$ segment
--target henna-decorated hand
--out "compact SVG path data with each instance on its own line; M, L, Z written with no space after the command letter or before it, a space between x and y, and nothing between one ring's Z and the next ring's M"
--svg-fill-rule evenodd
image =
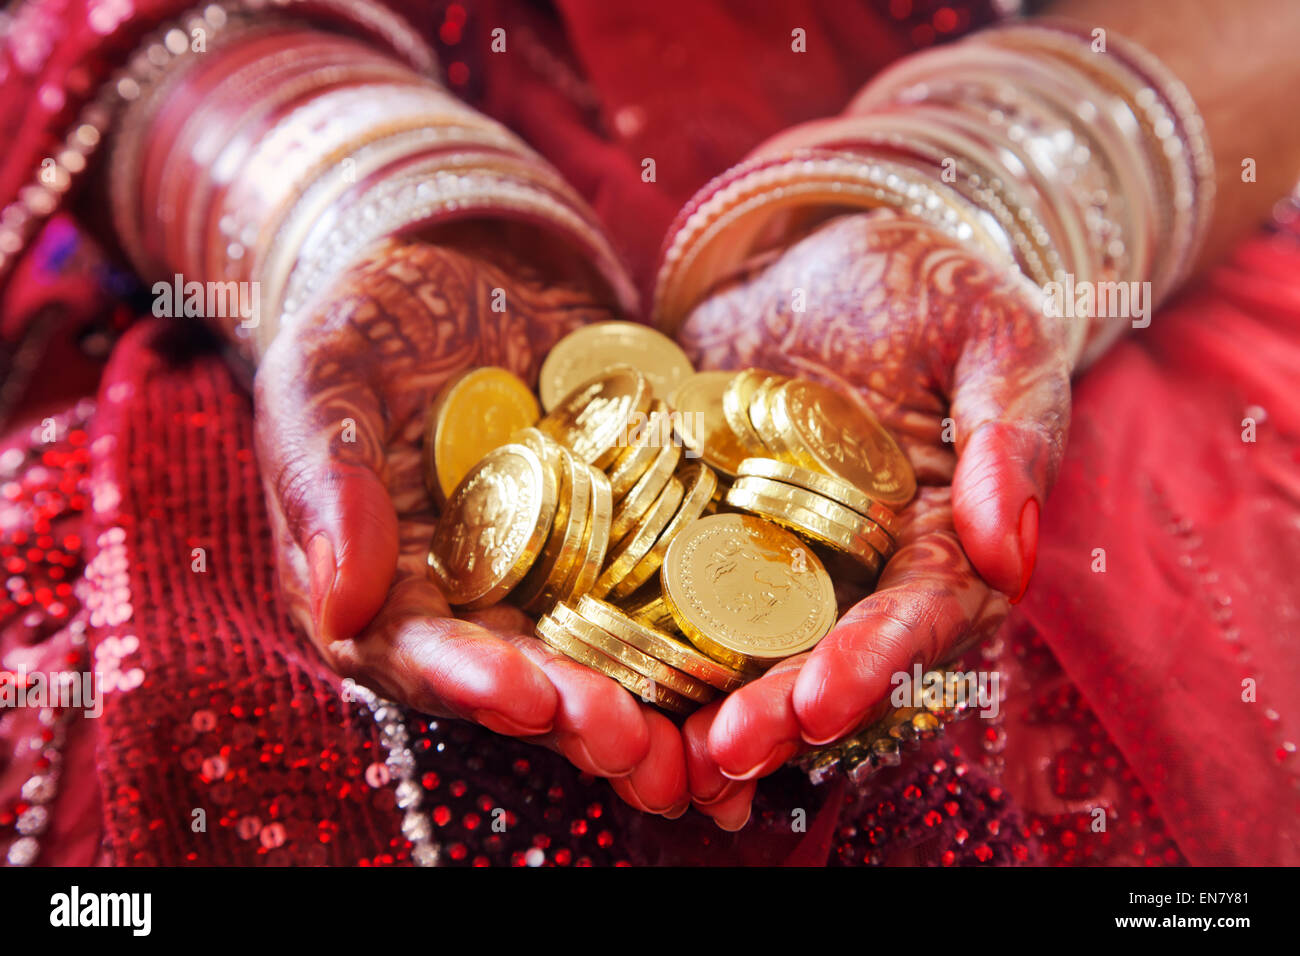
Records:
M461 238L453 248L416 241L388 242L341 279L320 312L278 333L256 376L256 432L280 575L293 615L336 671L426 713L469 718L499 733L531 738L560 752L586 772L610 778L621 797L640 809L677 815L689 806L680 733L665 716L639 702L611 680L552 652L532 635L532 621L507 605L457 617L425 573L425 559L436 516L421 473L422 430L430 403L446 379L469 366L500 365L533 382L542 358L558 338L583 322L613 317L584 276L555 263L543 273L503 251L501 242ZM505 311L493 311L497 290L504 290Z
M923 224L884 213L851 215L832 220L751 276L729 284L696 308L681 330L680 341L701 367L759 367L823 380L858 394L896 436L917 471L920 493L901 515L901 546L883 571L876 591L855 604L813 652L783 662L759 680L689 717L684 733L691 790L697 806L729 830L746 822L756 778L771 772L806 745L837 740L887 707L893 673L948 661L995 629L1027 586L1036 555L1039 509L1055 477L1068 430L1070 394L1065 328L1036 307L1032 291ZM806 310L792 308L803 297Z

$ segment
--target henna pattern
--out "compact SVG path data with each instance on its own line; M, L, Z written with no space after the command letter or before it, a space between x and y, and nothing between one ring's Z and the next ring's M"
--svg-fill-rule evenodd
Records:
M1034 307L1033 288L1019 276L1001 272L922 223L887 212L839 216L716 290L684 322L678 338L699 367L737 368L752 365L820 380L857 394L894 433L917 471L920 494L903 513L900 545L871 595L856 603L827 638L807 657L743 690L723 707L726 726L740 728L759 720L782 726L772 714L793 706L805 740L821 742L843 734L886 700L889 675L918 661L927 666L949 661L995 631L1009 610L1008 597L982 579L971 558L997 571L1000 558L987 543L1020 533L996 513L965 535L959 535L955 511L979 515L984 487L1020 489L1037 503L1055 478L1068 426L1069 390L1065 328ZM719 757L770 750L773 743L725 739ZM954 495L953 480L967 452L985 474L965 474L966 500Z
M680 342L700 367L732 368L754 365L823 380L856 392L894 432L912 460L922 484L950 479L955 458L941 440L958 358L975 363L1005 352L1017 354L1016 374L991 383L989 398L1026 397L1041 390L1068 394L1068 383L1059 374L1065 346L1064 332L1032 307L1023 280L997 271L970 252L920 223L884 211L837 218L796 244L760 272L735 279L696 308L680 331ZM807 303L803 311L795 312L796 293Z
M455 249L418 240L390 240L380 245L336 283L317 311L293 326L282 329L261 363L256 379L258 449L276 541L280 578L294 618L311 634L310 571L302 543L323 503L344 476L371 473L379 478L397 510L399 543L397 574L392 593L372 628L397 628L409 617L429 614L427 600L412 602L410 580L424 582L424 557L435 520L434 506L423 485L420 452L426 412L445 381L466 368L498 364L534 384L540 363L555 341L580 324L614 317L609 302L579 277L545 274L488 232L461 234ZM451 616L444 600L433 611ZM406 699L420 700L418 693L404 687Z

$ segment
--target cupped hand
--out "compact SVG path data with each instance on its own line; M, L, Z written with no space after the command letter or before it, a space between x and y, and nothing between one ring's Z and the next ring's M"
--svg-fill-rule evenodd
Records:
M414 240L387 241L338 281L322 306L279 332L260 364L255 381L256 436L281 583L292 615L336 671L425 713L470 719L498 733L529 738L557 750L584 772L611 778L618 793L638 809L676 815L688 806L680 732L666 717L637 700L612 680L553 652L532 634L533 621L507 604L457 616L424 570L436 514L422 478L421 449L426 412L443 383L465 368L497 364L532 382L541 360L557 339L583 322L614 317L589 277L557 257L542 268L511 254L499 237L468 232L452 246Z
M944 663L993 632L1028 585L1036 555L1039 515L1063 454L1071 408L1065 320L1047 318L1028 281L994 267L930 227L886 212L834 218L764 265L719 289L693 311L678 336L700 368L758 367L821 380L857 396L894 434L916 470L920 492L902 512L899 547L884 569L874 592L856 601L816 649L777 665L760 679L687 718L684 733L690 788L696 805L728 830L745 825L756 779L778 768L804 747L836 741L886 709L893 674Z

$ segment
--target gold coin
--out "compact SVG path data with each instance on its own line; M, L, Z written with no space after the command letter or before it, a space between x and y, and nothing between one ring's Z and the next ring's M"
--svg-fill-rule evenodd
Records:
M683 633L698 649L736 668L764 667L815 646L833 625L837 614L832 581L816 555L797 537L767 521L749 515L721 514L699 519L680 532L670 544L660 573L665 601Z
M765 479L741 479L729 490L726 501L730 506L765 518L855 558L874 572L878 572L883 564L883 559L866 538L851 527L830 519L810 508L794 502L786 494L780 497L755 491L753 487L740 482L757 482ZM793 492L804 492L791 486L785 486ZM834 504L827 499L822 499L825 503Z
M655 398L664 399L682 381L694 373L688 357L676 343L648 325L624 321L606 321L583 326L561 339L551 350L542 365L539 377L539 387L543 406L549 411L577 386L616 364L627 362L629 356L636 356L636 367L647 376Z
M560 458L562 467L558 507L551 531L541 555L511 595L517 605L535 613L548 608L559 598L559 588L575 574L578 560L583 556L583 541L590 515L592 488L588 467L566 450L560 448Z
M683 499L684 486L678 478L670 476L669 480L640 521L627 533L607 559L606 566L590 591L595 597L604 597L632 571L654 546L663 531L671 521Z
M896 542L899 533L897 514L849 483L832 475L773 459L756 458L743 460L738 471L739 477L762 477L803 488L829 498L868 518L877 524Z
M734 476L739 463L750 453L737 437L723 413L723 398L736 373L728 371L709 371L695 374L680 384L667 401L673 415L675 427L684 445L708 464L728 476Z
M769 411L769 402L772 392L789 381L789 377L778 375L768 375L754 392L748 407L748 413L751 425L763 444L774 452L778 452L784 449L784 442L779 431L772 423Z
M574 452L585 462L605 469L616 459L624 444L629 421L635 416L644 416L649 409L652 398L649 382L643 374L630 366L620 364L581 384L567 394L538 424L539 429Z
M730 486L730 481L719 478L717 487L714 493L705 509L705 514L716 514L725 503L725 494Z
M628 615L652 628L665 633L676 634L678 630L677 624L663 600L661 589L656 581L623 602L621 606Z
M733 378L723 395L722 408L725 419L742 447L747 451L746 457L763 456L767 448L753 426L749 416L749 408L755 393L769 374L761 369L750 368L742 371Z
M667 407L662 401L656 400L645 422L635 422L629 425L629 444L620 453L609 469L608 474L614 499L617 503L625 496L652 465L664 445L672 443L671 426Z
M828 497L804 488L757 476L747 476L739 479L733 485L733 489L737 487L804 507L838 525L848 528L854 535L865 539L886 560L894 551L894 540L877 524L859 513Z
M611 530L611 541L615 544L619 543L645 515L669 482L682 455L681 446L671 443L660 449L650 467L618 504L615 510Z
M525 575L539 555L551 527L558 505L556 476L529 447L520 444L507 444L487 454L454 490L436 526L427 562L430 577L452 605L472 610L488 606L503 598Z
M585 595L577 604L576 610L582 616L632 647L720 690L729 692L741 686L749 680L749 676L708 657L693 647L670 635L638 621L612 605Z
M602 627L586 618L567 604L560 603L552 613L552 617L574 636L611 657L637 673L672 691L698 703L706 703L716 696L711 687L624 642Z
M895 511L908 503L915 494L916 484L912 468L891 435L867 409L835 389L812 381L797 379L785 384L771 395L769 405L770 420L780 432L797 463L841 478Z
M423 464L426 484L440 506L465 476L487 453L505 443L520 428L533 425L540 417L540 408L531 390L515 375L500 367L485 367L467 371L454 377L443 386L429 411L423 445Z
M610 543L610 531L613 509L612 496L608 480L603 473L591 466L586 466L592 488L590 512L582 540L582 557L577 563L570 577L557 592L564 600L572 600L590 590L600 574Z
M522 444L532 449L545 462L550 461L557 473L561 466L560 461L560 454L564 450L563 446L533 425L519 430L510 436L509 443Z
M580 640L548 614L543 616L537 623L535 633L546 643L560 653L616 681L629 691L643 700L651 700L663 708L684 714L692 713L696 705L676 693L637 673L598 649Z
M700 517L716 491L718 482L716 476L708 466L700 461L681 466L676 477L686 489L679 508L648 551L609 592L612 598L621 599L630 595L653 576L658 570L669 545L674 537L686 526Z

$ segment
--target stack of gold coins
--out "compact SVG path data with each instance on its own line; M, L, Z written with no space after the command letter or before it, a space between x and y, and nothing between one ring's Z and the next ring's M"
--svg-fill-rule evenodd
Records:
M725 501L734 508L765 517L835 551L847 554L877 575L896 547L897 519L894 513L847 482L834 476L770 458L751 458L741 462L737 479L728 490Z
M875 574L896 548L899 509L916 490L911 469L888 433L856 402L821 384L759 370L695 373L679 347L645 325L612 322L583 327L560 341L541 366L541 406L526 384L502 368L483 368L458 376L443 389L430 412L425 441L426 481L443 507L427 559L430 576L455 608L478 609L506 599L538 617L537 635L554 649L614 679L644 700L681 713L760 675L774 663L815 646L838 617L833 586L819 553L840 570L836 553L848 554Z
M588 595L580 598L576 605L560 602L538 620L537 635L554 649L610 677L646 701L679 713L689 713L694 707L712 700L718 690L729 691L741 686L752 676L714 660L677 638L638 621L612 605Z
M733 466L736 479L724 497L730 507L767 518L824 547L849 556L877 575L896 546L897 524L896 509L907 503L915 493L915 481L910 465L890 435L867 409L839 392L819 383L748 369L734 376L721 395L722 412L739 445L751 454Z
M537 613L560 601L586 592L593 584L603 563L609 542L609 528L612 515L612 497L608 480L600 470L582 461L568 449L548 437L534 426L517 432L513 440L534 449L559 476L557 510L541 554L511 594L512 601L527 611Z

